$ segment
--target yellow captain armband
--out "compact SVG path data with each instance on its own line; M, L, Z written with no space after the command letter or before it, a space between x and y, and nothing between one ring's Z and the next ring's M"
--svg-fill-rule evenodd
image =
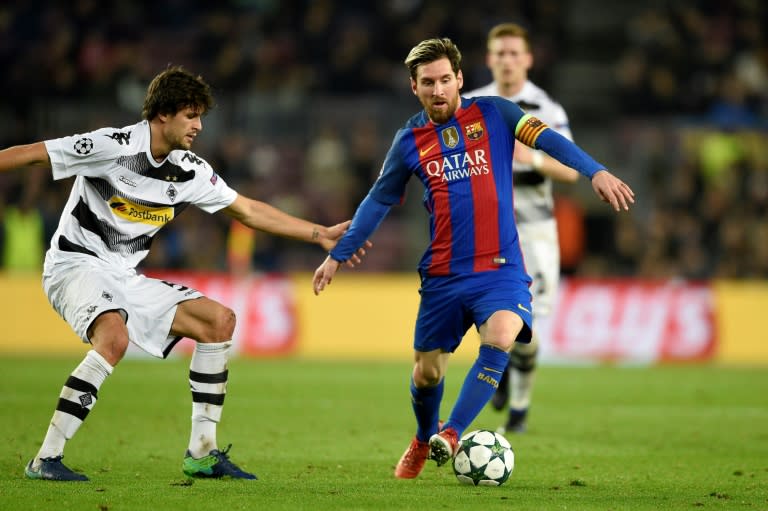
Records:
M548 127L544 122L530 114L524 114L517 124L515 130L515 137L523 143L531 147L535 147L535 142L539 135Z

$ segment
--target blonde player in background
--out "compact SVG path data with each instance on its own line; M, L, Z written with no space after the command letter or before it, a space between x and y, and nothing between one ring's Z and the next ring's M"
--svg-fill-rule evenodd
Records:
M502 410L509 401L507 422L498 429L500 433L525 431L527 414L530 404L539 343L535 327L536 319L550 314L556 294L560 271L559 247L552 189L553 180L575 183L579 176L577 172L542 152L517 142L513 162L514 182L514 210L526 268L533 280L531 289L534 307L534 332L531 344L515 343L507 369L491 402L495 409ZM526 29L515 23L503 23L492 28L488 33L486 62L493 75L493 83L462 94L467 97L486 96L500 96L516 103L527 113L534 115L569 140L573 140L565 110L542 89L528 79L528 72L533 64L530 40Z

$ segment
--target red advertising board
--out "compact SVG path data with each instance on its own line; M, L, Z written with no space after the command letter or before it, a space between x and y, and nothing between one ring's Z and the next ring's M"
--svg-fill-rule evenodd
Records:
M237 322L233 338L234 349L239 354L249 356L268 356L285 355L295 351L297 344L296 302L291 282L285 277L272 275L232 276L225 274L211 274L187 272L152 271L146 272L147 276L185 285L198 290L207 296L231 308L236 314ZM184 339L174 349L175 353L191 353L194 346L192 341Z
M716 340L714 293L710 285L670 281L604 280L568 279L562 281L554 314L550 318L535 321L534 328L542 339L542 361L556 362L607 361L641 363L708 360L714 355Z

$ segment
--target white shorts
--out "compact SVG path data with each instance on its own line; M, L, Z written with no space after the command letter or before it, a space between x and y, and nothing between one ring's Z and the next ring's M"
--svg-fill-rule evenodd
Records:
M534 318L542 316L548 316L551 312L556 299L560 273L560 259L559 246L556 223L554 219L532 222L524 222L517 225L526 269L532 280L531 290Z
M180 337L169 335L178 304L187 300L204 297L199 291L180 285L146 277L128 269L115 269L99 259L86 255L74 254L51 265L47 260L43 276L43 287L51 305L85 343L90 343L87 334L88 328L99 315L108 311L119 311L126 322L130 341L154 357L166 358Z

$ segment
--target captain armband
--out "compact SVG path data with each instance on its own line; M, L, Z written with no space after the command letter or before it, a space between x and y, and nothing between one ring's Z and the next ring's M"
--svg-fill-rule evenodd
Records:
M518 122L515 129L515 137L524 144L534 148L536 140L541 133L549 127L544 122L530 114L525 114Z

